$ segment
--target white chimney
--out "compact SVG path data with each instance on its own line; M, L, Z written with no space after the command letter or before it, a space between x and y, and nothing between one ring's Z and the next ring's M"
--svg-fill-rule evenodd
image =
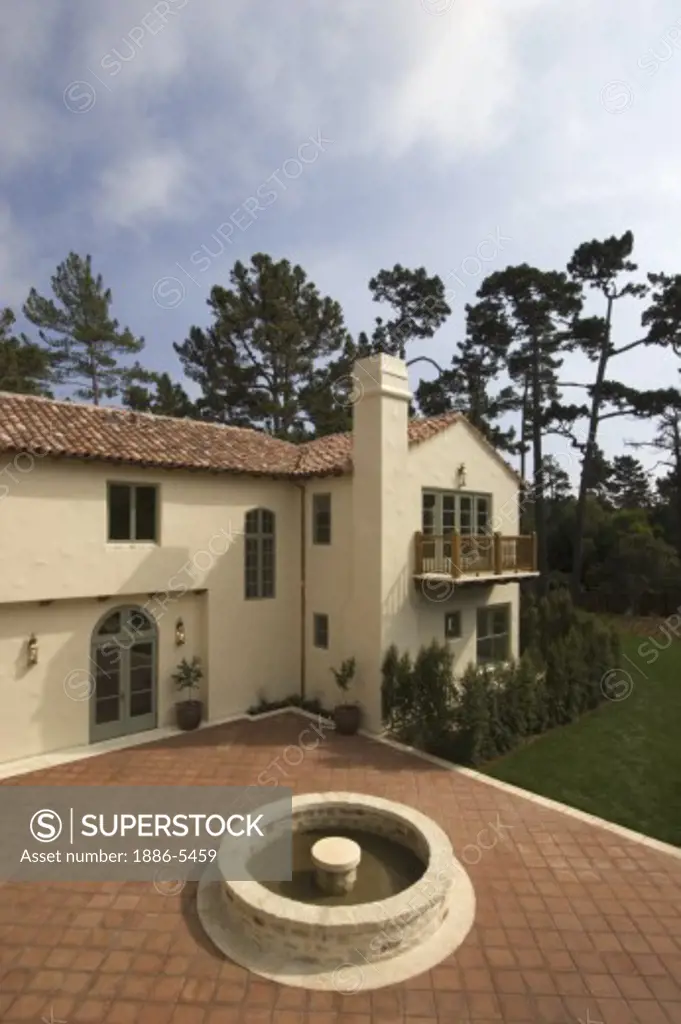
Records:
M397 577L403 573L409 557L409 529L405 535L405 523L409 520L401 512L407 470L409 406L412 396L409 388L407 367L404 361L388 355L378 355L357 362L354 369L353 444L353 591L349 656L356 655L357 661L358 697L364 708L366 728L378 730L381 724L380 704L381 666L387 636L386 617L390 612L387 605Z

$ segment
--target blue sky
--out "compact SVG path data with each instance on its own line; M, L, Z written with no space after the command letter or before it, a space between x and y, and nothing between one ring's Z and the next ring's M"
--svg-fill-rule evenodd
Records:
M46 292L51 274L70 249L89 254L114 295L113 315L146 338L145 364L181 376L171 342L183 340L192 324L209 324L205 302L212 284L227 283L231 265L260 251L301 264L322 292L341 301L351 331L369 328L379 310L370 303L367 280L384 266L423 266L445 278L454 314L436 338L414 350L448 363L462 328L464 303L471 300L485 272L521 261L561 269L579 242L634 230L640 270L681 272L678 98L681 93L681 8L666 0L628 0L625 19L621 0L382 0L344 0L340 4L231 0L118 0L114 5L24 0L4 9L0 59L0 303L19 311L31 284ZM652 387L676 383L677 357L638 350L618 363L625 382ZM622 450L625 440L650 438L652 425L609 421L601 438L609 455ZM614 326L623 343L636 338L640 313L632 302L621 306ZM566 364L566 379L583 379L591 370L575 359ZM264 200L249 214L249 198ZM560 455L566 442L550 445Z

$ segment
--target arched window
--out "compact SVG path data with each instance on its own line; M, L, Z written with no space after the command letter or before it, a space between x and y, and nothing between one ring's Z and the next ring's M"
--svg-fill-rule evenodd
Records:
M245 599L270 598L275 597L275 513L262 507L248 511L245 518Z

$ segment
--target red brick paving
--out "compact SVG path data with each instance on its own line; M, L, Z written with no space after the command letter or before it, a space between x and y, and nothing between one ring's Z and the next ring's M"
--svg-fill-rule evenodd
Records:
M194 885L175 895L162 895L144 883L7 885L0 888L0 1021L7 1022L65 1021L69 1024L238 1024L497 1024L501 1021L517 1024L681 1024L681 861L469 777L444 770L365 738L326 738L294 768L300 753L284 755L308 724L293 714L251 723L235 723L22 776L3 784L208 784L253 785L272 759L279 758L281 782L297 791L353 790L404 801L436 819L447 831L476 888L477 912L474 928L458 951L430 972L395 987L352 995L306 991L270 984L225 960L204 937L196 914ZM488 829L497 822L510 827L496 836Z

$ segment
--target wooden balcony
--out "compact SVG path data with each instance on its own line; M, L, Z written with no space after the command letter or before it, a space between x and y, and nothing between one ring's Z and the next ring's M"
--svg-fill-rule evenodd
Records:
M516 536L503 536L499 533L475 535L453 533L437 535L417 532L415 536L415 564L414 575L416 579L448 579L458 583L481 582L504 582L538 575L536 535Z

